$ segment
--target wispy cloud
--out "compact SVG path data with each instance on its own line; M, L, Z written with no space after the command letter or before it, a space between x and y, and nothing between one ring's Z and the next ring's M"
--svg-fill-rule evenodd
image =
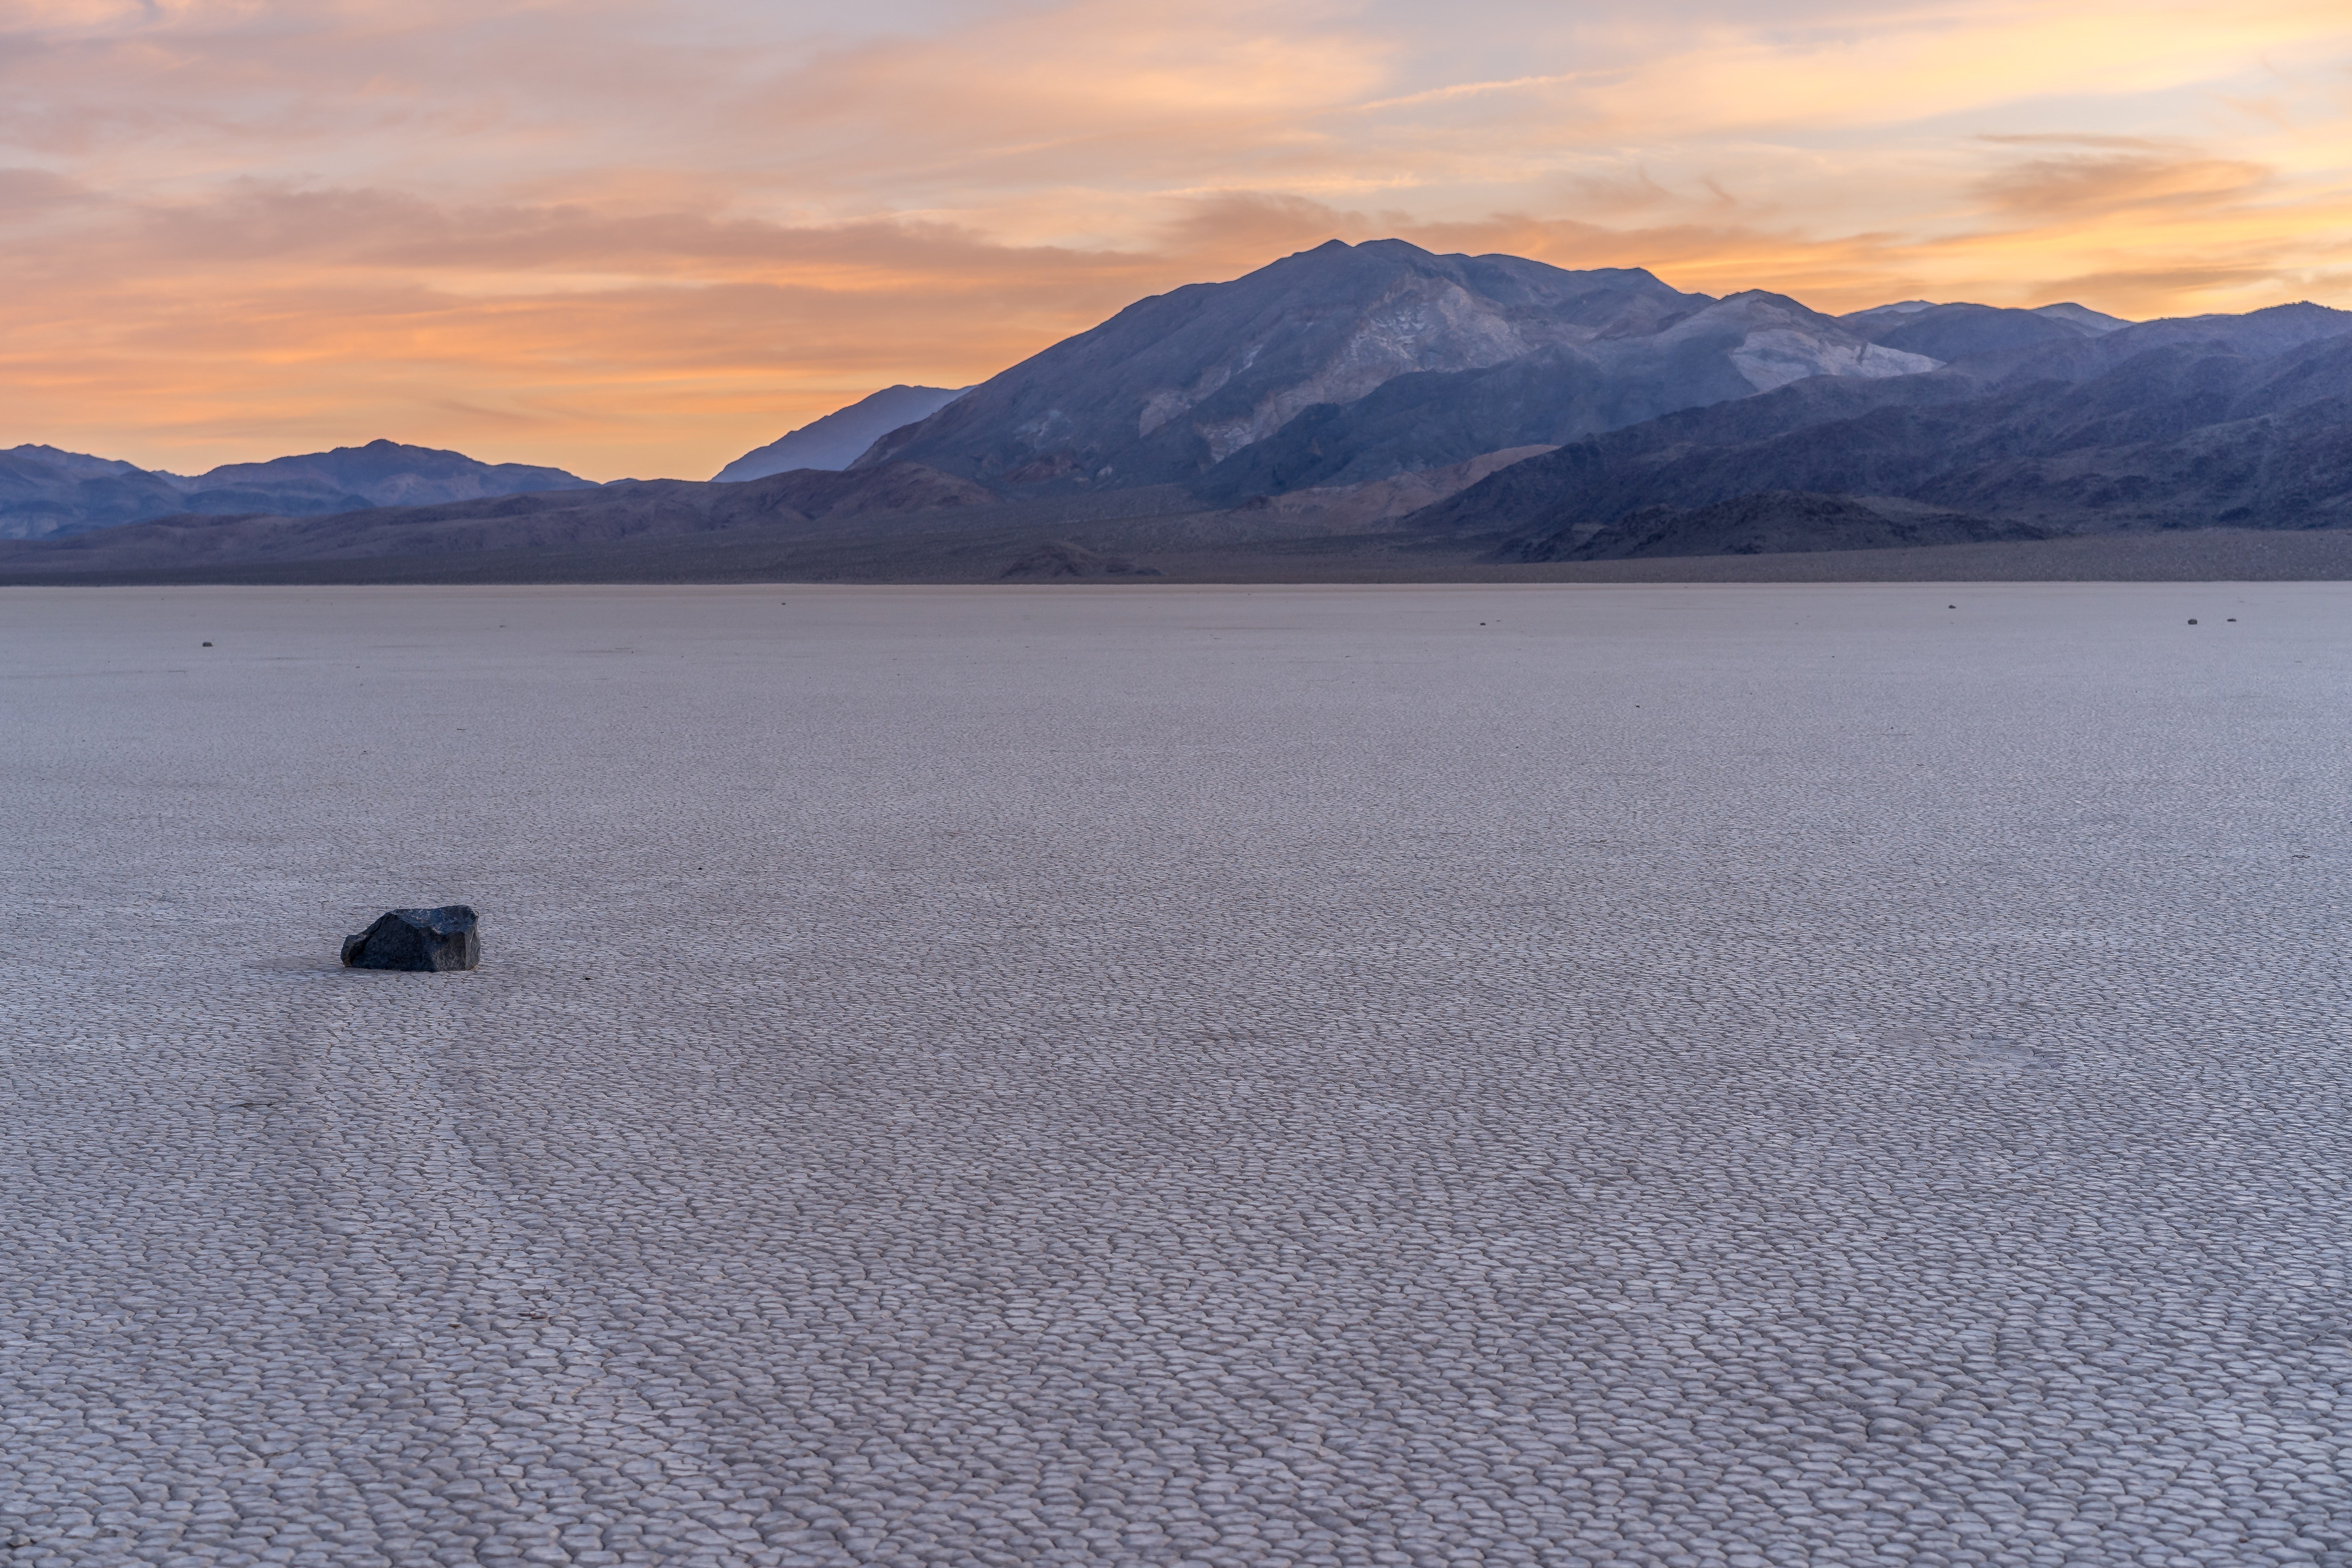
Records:
M2035 217L2095 217L2136 209L2166 208L2209 215L2222 206L2235 207L2261 195L2273 182L2273 172L2261 163L2190 155L2132 153L2033 158L2000 170L1980 180L1975 188L2000 207Z

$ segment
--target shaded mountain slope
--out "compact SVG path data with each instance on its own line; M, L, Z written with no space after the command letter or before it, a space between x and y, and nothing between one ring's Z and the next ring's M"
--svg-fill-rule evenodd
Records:
M810 423L730 462L713 478L717 482L740 482L797 468L836 470L846 468L879 438L900 427L921 421L961 395L962 390L898 384L880 391Z

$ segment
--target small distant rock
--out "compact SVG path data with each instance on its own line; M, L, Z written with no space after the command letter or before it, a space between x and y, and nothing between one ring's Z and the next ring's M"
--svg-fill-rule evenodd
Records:
M478 966L480 952L476 912L467 906L445 906L440 908L394 910L382 916L364 931L345 938L341 950L342 964L351 967L395 971L433 972L472 970Z

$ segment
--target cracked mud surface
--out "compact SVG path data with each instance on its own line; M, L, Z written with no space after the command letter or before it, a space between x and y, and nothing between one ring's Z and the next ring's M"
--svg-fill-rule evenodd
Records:
M0 590L0 1563L924 1564L2352 1563L2352 1015L2347 963L2352 592L2340 584L1520 588ZM342 971L337 944L386 908L467 901L482 912L482 969L443 975Z

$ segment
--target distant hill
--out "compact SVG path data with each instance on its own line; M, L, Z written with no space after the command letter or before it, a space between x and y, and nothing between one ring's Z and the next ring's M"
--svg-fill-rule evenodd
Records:
M730 462L713 478L717 482L740 482L794 469L842 470L846 468L879 438L900 427L922 420L961 395L962 390L902 385L888 387L824 416Z
M185 495L173 477L143 471L131 464L61 451L50 447L26 445L0 451L0 539L46 538L126 523L184 510Z
M130 463L26 445L0 453L0 538L54 538L182 513L218 515L265 512L284 516L328 515L372 507L432 504L538 491L593 488L593 482L556 468L513 464L484 464L458 453L378 440L363 446L219 468L193 478L140 469Z
M539 491L593 488L593 483L557 468L509 463L485 464L456 452L377 440L364 446L218 468L185 483L193 511L216 513L268 510L286 515L314 515L351 509L352 499L372 506L417 506Z

